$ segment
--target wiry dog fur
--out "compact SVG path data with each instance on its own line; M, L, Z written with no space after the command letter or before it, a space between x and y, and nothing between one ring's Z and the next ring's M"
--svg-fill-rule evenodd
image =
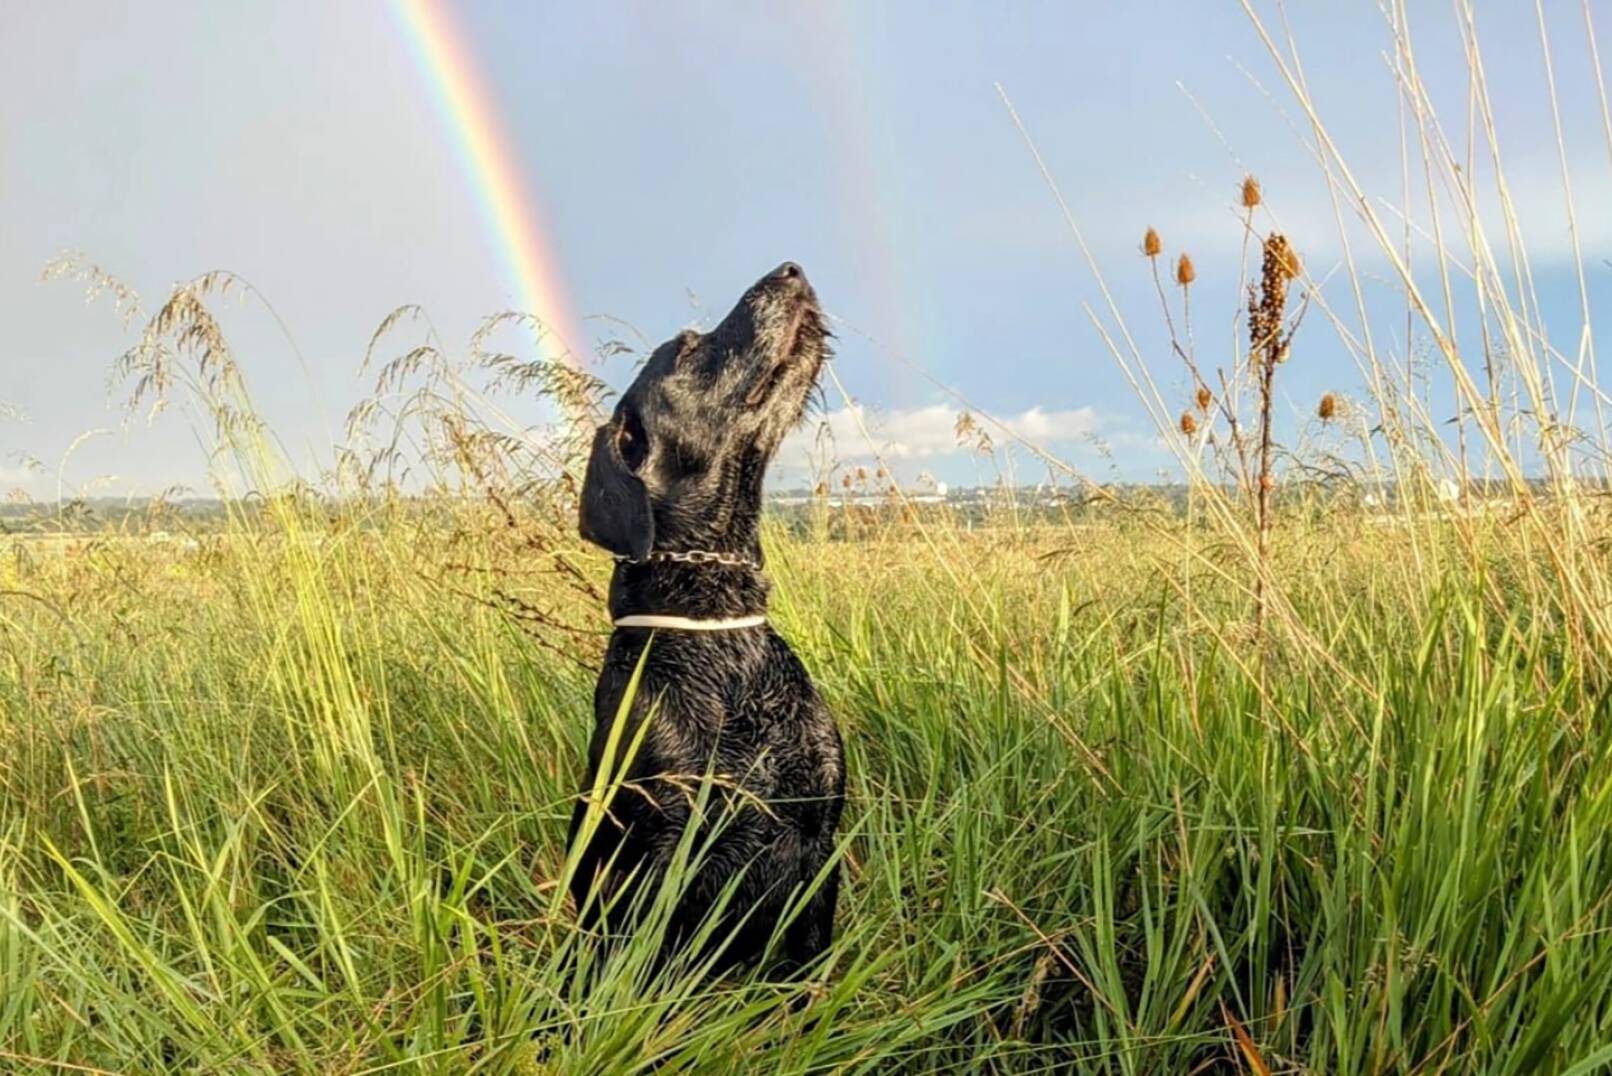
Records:
M658 886L687 826L696 825L696 847L712 841L673 915L666 946L682 946L736 875L739 881L713 939L728 942L722 963L749 962L760 956L786 905L810 887L831 854L844 797L845 767L839 732L797 657L769 625L717 631L658 630L620 742L627 744L646 717L651 722L619 793L580 858L572 893L590 924L603 904L612 903L611 932L645 886ZM825 329L814 293L799 267L788 262L753 285L719 326L707 334L687 331L656 349L595 438L583 488L580 525L584 537L621 556L639 559L654 551L712 551L762 561L759 531L765 470L786 432L798 422L827 352ZM618 562L608 595L612 618L644 613L707 619L739 617L764 610L769 585L760 571L746 565ZM647 628L616 628L596 687L587 787L591 787L621 700L651 634ZM836 869L782 935L781 962L798 969L829 943L838 888ZM698 814L692 797L706 774L713 777L711 802ZM577 803L570 840L576 842L588 805Z

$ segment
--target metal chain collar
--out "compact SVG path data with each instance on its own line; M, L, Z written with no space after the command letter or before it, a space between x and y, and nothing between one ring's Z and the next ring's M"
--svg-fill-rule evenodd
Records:
M680 551L669 551L663 550L650 552L640 559L621 554L613 554L614 558L619 564L640 565L652 562L669 562L693 564L716 564L732 567L745 567L759 572L763 568L758 561L743 555L700 550Z

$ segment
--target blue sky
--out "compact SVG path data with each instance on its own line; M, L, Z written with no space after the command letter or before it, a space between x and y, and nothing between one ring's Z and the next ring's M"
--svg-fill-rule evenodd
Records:
M1262 178L1273 212L1319 276L1341 250L1324 188L1264 49L1237 4L1120 2L1079 4L473 4L458 15L498 102L578 311L625 319L656 340L719 315L754 277L786 257L802 262L842 329L835 371L860 410L831 417L843 460L865 460L864 423L905 479L924 471L954 484L992 478L993 467L956 448L950 433L959 406L910 363L1098 479L1152 477L1169 463L1152 427L1082 311L1097 290L992 84L1001 82L1029 127L1172 399L1191 390L1162 347L1156 301L1136 244L1150 223L1199 265L1193 304L1206 347L1231 346L1240 233L1230 207L1245 169ZM356 368L374 326L398 304L420 302L450 342L465 340L478 318L514 302L502 260L394 12L385 4L119 5L73 2L17 6L0 41L0 347L0 398L28 420L0 419L0 490L151 493L177 482L205 490L206 440L181 411L125 428L106 373L130 337L105 302L86 308L79 287L37 279L52 255L76 247L157 305L173 281L216 267L238 271L272 302L296 349L261 309L231 302L221 312L265 414L301 467L325 461L347 407L367 389ZM1508 166L1552 336L1577 341L1577 303L1533 5L1483 5L1481 28ZM1321 111L1369 190L1398 198L1394 87L1383 58L1390 41L1374 4L1294 6L1294 29ZM1557 82L1595 309L1604 309L1612 276L1612 179L1579 4L1548 5ZM1323 390L1359 391L1354 364L1318 322L1284 371L1284 413L1293 432ZM1447 7L1416 7L1419 61L1442 111L1464 123L1465 72ZM779 463L784 485L805 478L798 441ZM1046 470L1021 452L1014 474L1035 482ZM1385 272L1376 273L1373 304L1396 302ZM629 358L600 368L616 384L631 376ZM21 466L19 452L43 462L43 474ZM830 386L832 412L849 404Z

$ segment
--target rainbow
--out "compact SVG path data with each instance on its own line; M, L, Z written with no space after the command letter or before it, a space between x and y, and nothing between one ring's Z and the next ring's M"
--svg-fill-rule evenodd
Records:
M536 206L530 197L507 132L488 90L476 71L474 59L445 5L436 0L396 0L396 9L412 49L429 83L434 87L441 114L451 130L468 180L478 196L486 226L506 265L509 282L523 311L537 317L548 330L539 343L545 358L576 364L587 344L574 315Z

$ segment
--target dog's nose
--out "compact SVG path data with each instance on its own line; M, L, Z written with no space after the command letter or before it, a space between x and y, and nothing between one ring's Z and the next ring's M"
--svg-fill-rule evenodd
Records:
M804 280L804 273L799 264L792 261L785 261L770 275L775 279L783 281L799 281Z

